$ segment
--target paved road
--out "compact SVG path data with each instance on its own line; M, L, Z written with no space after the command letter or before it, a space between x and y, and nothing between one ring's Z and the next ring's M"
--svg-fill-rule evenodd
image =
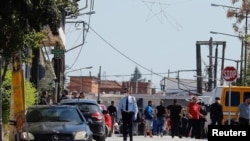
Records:
M207 139L199 139L185 138L187 137L181 138L177 137L171 138L173 137L167 135L162 137L158 136L153 136L152 138L148 137L140 136L134 136L133 141L153 141L151 140L160 141L164 141L168 140L175 141L207 141ZM122 136L118 135L114 135L111 137L109 137L105 140L108 141L123 141L123 140ZM129 141L129 137L128 140Z

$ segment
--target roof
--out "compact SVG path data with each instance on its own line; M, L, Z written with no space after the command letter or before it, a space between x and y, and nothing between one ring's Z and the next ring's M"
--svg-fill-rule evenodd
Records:
M111 81L113 80L101 80L101 84L100 87L103 88L118 88L116 89L122 88L122 85L116 81L115 80Z
M186 93L190 92L195 93L197 90L197 80L188 79L184 79L170 78L166 78L167 82L166 83L166 88L165 88L167 92L165 93L171 94L175 94Z

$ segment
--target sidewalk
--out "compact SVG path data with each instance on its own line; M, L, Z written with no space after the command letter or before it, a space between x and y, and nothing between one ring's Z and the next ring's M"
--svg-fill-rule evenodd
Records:
M162 137L160 136L153 136L151 139L148 135L148 137L140 136L135 136L133 137L133 141L150 141L154 140L159 141L164 141L168 140L175 141L207 141L207 139L201 139L185 138L187 137L180 138L176 136L177 137L172 138L171 136L167 135L166 135ZM113 134L112 137L110 137L106 138L106 141L123 141L122 135L120 134ZM129 138L126 140L129 141Z

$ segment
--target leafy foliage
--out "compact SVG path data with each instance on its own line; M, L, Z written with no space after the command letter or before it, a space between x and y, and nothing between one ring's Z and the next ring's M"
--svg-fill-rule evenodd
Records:
M244 19L247 18L248 18L249 13L250 9L248 1L244 0L242 0L241 3L241 8L229 8L227 13L227 17L230 18L236 18L236 22L233 25L233 27L236 32L240 32L240 29L242 28L239 27ZM238 1L240 0L232 0L232 4L234 5L240 2Z
M37 97L36 92L37 94L37 91L33 85L32 83L27 80L25 80L25 107L29 107L30 105L34 105L36 101Z
M136 65L134 72L134 73L131 79L129 80L133 82L134 82L138 81L141 77L142 76L137 66Z
M6 124L7 124L9 120L10 110L11 92L11 80L12 74L11 76L11 71L7 71L6 75L6 79L3 81L2 86L3 103L2 107L3 111L3 123ZM36 90L34 86L28 81L26 79L25 84L25 105L26 107L31 105L35 104L36 96Z
M9 72L6 73L6 78L4 82L3 80L2 87L2 106L3 120L3 124L7 124L9 120L10 110L10 104L11 88L11 73Z
M3 75L3 81L5 77L5 72L7 71L7 67L11 61L11 54L17 51L20 51L24 53L27 47L32 48L36 48L40 46L40 41L44 38L46 34L43 30L45 26L49 26L51 31L52 31L53 35L58 35L58 29L63 21L65 16L70 14L67 13L65 8L70 7L70 9L75 15L79 15L78 7L77 2L79 1L75 0L72 1L66 0L9 0L1 0L0 3L0 47L0 55L4 57L5 63L5 67ZM24 56L24 60L28 60Z

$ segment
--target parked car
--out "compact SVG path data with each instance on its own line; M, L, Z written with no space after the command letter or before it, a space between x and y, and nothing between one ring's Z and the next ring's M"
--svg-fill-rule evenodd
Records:
M57 141L92 141L93 137L93 133L90 129L88 124L90 124L84 117L78 108L74 106L58 105L35 105L27 108L25 114L26 122L25 126L20 133L16 134L16 139L23 141L50 141L48 140Z
M111 129L112 127L112 118L107 109L106 105L102 104L99 104L100 108L101 108L102 112L104 115L106 126L106 136L111 137L112 135Z
M60 104L65 105L74 105L78 107L82 113L87 119L91 119L92 120L92 124L90 126L91 131L92 129L93 134L93 138L97 141L105 141L106 137L106 127L104 114L102 112L96 100L90 99L64 99L60 101Z

